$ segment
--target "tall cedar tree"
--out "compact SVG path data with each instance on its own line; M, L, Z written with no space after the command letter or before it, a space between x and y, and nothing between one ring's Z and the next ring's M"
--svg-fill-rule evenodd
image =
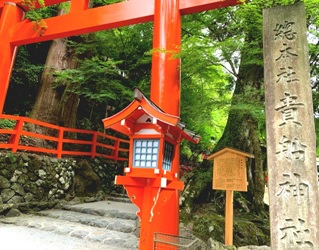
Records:
M77 110L79 99L78 95L68 91L69 85L67 85L57 88L53 88L52 86L55 80L53 72L57 70L77 68L77 61L74 52L67 47L67 39L61 38L53 40L48 53L45 65L35 103L32 109L30 116L32 118L50 123L60 125L67 127L75 127ZM57 15L62 15L66 12L62 9L60 9ZM40 129L44 128L37 128Z

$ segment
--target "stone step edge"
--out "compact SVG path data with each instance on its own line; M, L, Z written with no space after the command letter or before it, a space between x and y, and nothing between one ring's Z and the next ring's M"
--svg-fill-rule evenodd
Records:
M111 195L113 196L107 196L106 199L107 200L118 202L128 203L132 203L132 201L126 196L115 196Z
M87 235L94 232L97 233L103 233L108 235L108 237L114 235L114 238L119 238L120 233L126 239L133 238L137 238L134 232L123 232L110 229L106 228L97 227L77 222L63 220L64 223L60 223L62 220L57 218L50 218L46 221L44 220L49 217L45 217L36 215L32 215L32 220L27 218L26 220L27 216L23 215L18 217L4 218L0 218L0 225L3 224L19 226L23 227L34 228L39 230L48 231L61 234L68 235L72 236L72 232L79 231L84 232L86 229L89 233Z
M110 221L105 221L105 223L99 223L98 220L98 216L95 217L97 218L85 219L85 217L75 219L74 221L68 219L64 217L62 217L56 214L50 214L50 211L41 211L35 214L35 215L40 217L53 219L57 220L66 221L72 223L77 223L83 225L90 226L103 229L107 229L115 232L115 231L123 233L133 233L133 234L138 230L138 226L139 226L137 221L124 219L107 217L102 217L107 220L108 218L112 220ZM117 227L113 224L116 222L121 225L121 227ZM68 211L68 212L73 212L75 216L77 214L80 214L72 211ZM126 224L125 221L131 223ZM90 216L96 216L91 214L90 214ZM54 210L55 212L60 210ZM104 224L106 223L107 225Z
M40 202L32 202L14 203L0 204L0 216L3 215L3 216L7 214L11 209L17 209L22 213L31 213L35 211L40 211L46 209L51 209L57 206L58 202L56 201L42 201Z
M104 247L111 249L117 250L136 249L138 249L138 239L136 240L136 244L128 242L127 242L123 239L119 239L118 237L103 239L101 237L92 235L92 234L85 235L81 230L77 231L71 232L67 234L69 237L76 238L81 240L85 240L91 242L98 242L102 243ZM37 230L50 232L54 234L57 234L64 235L63 231L55 230L51 230L49 227L45 229L37 228L33 226L24 226L24 227L37 229ZM18 225L21 227L23 226Z
M76 207L72 205L67 205L65 204L61 206L61 209L64 210L76 212L81 213L93 215L105 217L109 217L114 218L132 220L136 220L139 218L138 217L135 213L123 212L119 211L121 210L113 210L103 209L93 208L89 208L78 206Z

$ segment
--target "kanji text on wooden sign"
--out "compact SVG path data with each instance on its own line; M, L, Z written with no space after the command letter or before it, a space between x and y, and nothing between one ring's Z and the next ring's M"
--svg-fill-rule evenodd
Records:
M228 148L226 148L208 157L209 160L214 158L213 179L213 189L222 190L247 191L247 178L246 161L246 157L253 158L253 156L244 152Z

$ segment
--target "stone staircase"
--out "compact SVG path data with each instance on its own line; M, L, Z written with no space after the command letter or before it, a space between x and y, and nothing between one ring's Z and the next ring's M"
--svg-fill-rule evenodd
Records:
M18 227L30 228L37 231L40 236L42 232L50 232L51 234L62 235L77 239L94 243L97 249L138 249L138 243L139 227L138 218L136 215L137 208L132 204L123 200L118 201L110 200L72 205L70 204L62 205L60 209L43 210L34 214L22 215L15 217L0 218L0 229L2 224L20 226Z

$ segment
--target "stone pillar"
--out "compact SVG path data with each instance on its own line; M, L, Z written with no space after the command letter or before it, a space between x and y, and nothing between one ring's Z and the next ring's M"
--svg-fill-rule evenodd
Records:
M315 134L308 54L308 45L306 35L305 9L302 2L288 6L282 6L264 10L264 22L263 26L266 100L267 152L269 179L270 214L271 236L271 249L319 249L318 196L318 181L316 163Z

